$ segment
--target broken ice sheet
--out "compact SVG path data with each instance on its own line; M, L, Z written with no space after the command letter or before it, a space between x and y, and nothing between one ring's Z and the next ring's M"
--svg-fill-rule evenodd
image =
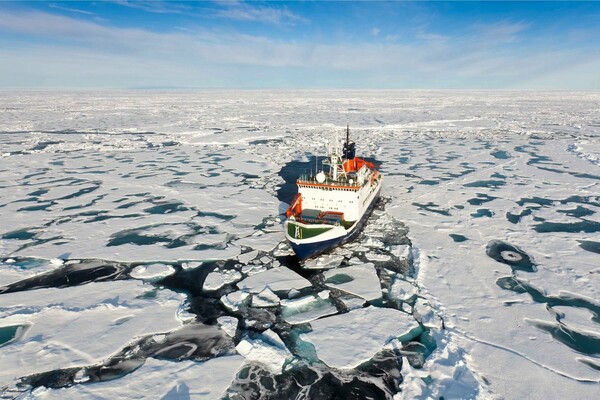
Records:
M423 330L413 316L394 309L370 307L352 310L347 313L311 321L312 332L300 334L302 339L313 344L319 358L330 367L339 368L353 368L368 360L391 340L397 338L403 341L407 341L417 337Z
M136 279L140 279L147 282L155 282L160 280L172 274L175 270L172 266L164 264L158 263L147 265L141 265L136 267L130 272L130 276Z
M396 274L393 279L393 282L389 290L388 294L392 299L402 301L404 302L407 301L417 293L418 289L414 284L403 279L402 275Z
M426 328L441 330L444 327L443 322L436 312L435 313L429 302L423 298L419 298L415 303L413 310L413 314L418 321Z
M225 295L223 295L220 300L225 307L231 311L234 312L238 311L240 307L248 302L249 293L242 291L236 291Z
M267 287L259 293L253 294L251 304L254 307L273 307L279 305L280 301L279 297L272 291Z
M287 267L281 266L257 273L252 275L238 283L238 287L242 290L252 293L259 293L267 287L274 292L286 292L286 293L292 289L300 290L311 286L310 282Z
M330 253L324 254L314 258L304 261L303 267L307 269L328 269L338 267L344 259L344 255L338 253L342 252L336 249Z
M294 299L281 300L282 310L282 316L285 321L291 324L298 324L307 322L326 316L336 314L338 311L332 302L327 291L324 291L317 294Z
M286 361L292 357L292 355L278 335L269 329L260 334L257 334L252 337L246 337L242 339L236 347L236 350L249 361L259 363L266 367L270 371L275 374L280 374Z
M236 317L228 316L222 316L218 318L217 319L217 323L226 334L231 337L235 337L235 336L239 322L237 318Z
M34 390L32 394L34 398L47 399L63 399L67 398L88 399L127 399L156 398L169 399L190 398L194 399L201 398L212 399L219 398L226 390L234 379L237 372L245 361L244 357L237 355L230 355L211 359L204 362L184 361L174 362L160 359L148 358L143 365L133 372L119 379L89 384L82 384L60 389L50 389L42 386Z
M238 271L234 269L223 269L217 266L213 271L209 273L204 282L203 286L203 290L214 291L219 289L226 285L230 284L239 280L242 278L242 274Z
M21 338L5 345L0 360L0 385L10 385L14 379L35 373L52 370L58 366L63 367L81 366L97 363L128 344L133 338L155 332L165 332L180 327L181 321L176 317L186 295L168 290L158 291L155 297L148 298L143 296L153 288L137 280L100 282L60 289L51 288L3 294L0 316L4 325L16 325L29 324L29 328Z
M329 287L338 289L345 292L361 297L366 300L374 300L380 298L382 294L378 275L372 263L357 265L334 269L324 272L325 279L324 284Z

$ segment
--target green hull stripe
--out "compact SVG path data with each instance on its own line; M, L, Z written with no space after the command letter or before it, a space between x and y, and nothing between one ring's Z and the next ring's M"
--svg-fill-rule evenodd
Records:
M319 235L332 229L332 227L317 226L313 227L304 227L293 223L288 221L288 228L287 232L290 237L297 239L306 239L314 237Z

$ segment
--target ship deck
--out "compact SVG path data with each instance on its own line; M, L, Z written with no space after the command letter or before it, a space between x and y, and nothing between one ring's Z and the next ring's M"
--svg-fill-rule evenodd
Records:
M333 214L327 214L323 217L319 219L319 216L322 212L322 210L312 209L303 209L300 217L300 221L306 223L311 223L320 224L318 223L334 224L338 223L341 224L344 222L341 215Z

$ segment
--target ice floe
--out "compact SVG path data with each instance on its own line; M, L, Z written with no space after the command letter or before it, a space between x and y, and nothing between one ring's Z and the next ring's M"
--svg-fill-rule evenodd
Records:
M30 374L51 370L57 366L68 367L83 366L99 362L127 344L135 337L151 333L169 331L180 326L181 322L175 315L186 295L164 290L153 296L143 297L153 289L138 281L117 281L98 283L63 289L52 288L3 294L0 309L1 325L27 325L27 330L22 337L2 347L2 365L11 367L0 369L0 383L11 386L14 379ZM153 318L147 318L147 313L151 313Z
M204 362L184 361L176 362L149 358L142 366L132 373L120 379L96 383L92 385L77 385L60 389L50 389L41 387L33 391L34 398L45 399L62 399L67 398L90 399L106 399L173 398L215 399L223 395L235 377L235 374L246 360L239 355L230 355L209 360Z
M301 335L302 339L314 345L319 358L329 366L337 368L353 368L368 360L378 351L393 339L409 340L415 337L421 332L421 328L412 315L401 312L394 309L370 307L352 310L347 313L316 320L311 322L312 331Z
M75 386L59 389L34 388L33 396L128 398L138 394L209 397L248 392L242 388L261 387L273 397L296 390L316 396L374 390L380 397L413 398L571 398L595 398L598 384L597 324L600 271L598 267L600 220L597 93L553 92L263 92L213 92L177 93L5 93L0 136L0 270L2 325L1 389L26 375L44 371ZM328 134L348 125L363 154L375 156L385 177L382 203L357 241L298 266L284 241L280 224L298 172L320 152ZM150 334L168 345L179 325L192 326L201 319L220 343L243 340L250 359L239 374L242 356L218 357L205 362L146 359L143 367L110 381L89 383L87 373L63 371L99 364ZM377 313L394 313L422 321L424 332L406 344L388 338L390 319L349 333L348 360L327 353L345 340L324 344L328 324L344 327L355 313L368 313L359 323L372 322ZM279 344L256 331L275 330L290 344L292 332L313 340L317 354L340 371L293 356L290 371L278 368L291 358ZM328 273L372 263L376 273L327 286ZM291 384L294 367L310 378L301 389ZM259 386L249 375L289 385ZM263 355L274 351L275 366L265 371ZM212 364L218 373L213 381L189 378L208 374ZM404 360L401 371L391 349L396 345ZM214 259L230 263L208 273ZM185 354L199 344L192 341L178 350ZM152 392L152 382L174 382ZM312 357L308 344L294 353ZM303 277L290 270L303 266ZM350 288L363 280L371 283Z
M273 373L281 373L285 363L291 356L291 354L283 342L276 333L270 330L266 330L261 334L254 338L244 337L236 347L236 350L249 361L260 363Z
M374 300L380 298L382 294L377 273L372 263L360 265L354 265L342 268L338 268L324 272L325 279L324 284L329 287L335 288L360 297L366 300Z
M165 277L171 275L175 271L173 267L165 264L158 264L142 265L137 267L132 270L130 274L133 278L140 279L146 281L157 281L162 279Z
M274 268L254 274L250 276L238 283L239 289L252 293L259 293L268 288L274 292L287 292L292 289L296 289L297 290L309 287L311 286L311 282L286 267L281 266L281 267Z

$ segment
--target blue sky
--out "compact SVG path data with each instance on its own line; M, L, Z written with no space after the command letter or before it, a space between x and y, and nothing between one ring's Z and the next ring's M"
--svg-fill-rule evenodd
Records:
M189 2L163 1L60 1L52 2L33 1L29 2L0 2L0 89L118 89L141 88L260 88L469 89L531 89L600 90L600 2L332 2L310 1L286 2L199 1Z

